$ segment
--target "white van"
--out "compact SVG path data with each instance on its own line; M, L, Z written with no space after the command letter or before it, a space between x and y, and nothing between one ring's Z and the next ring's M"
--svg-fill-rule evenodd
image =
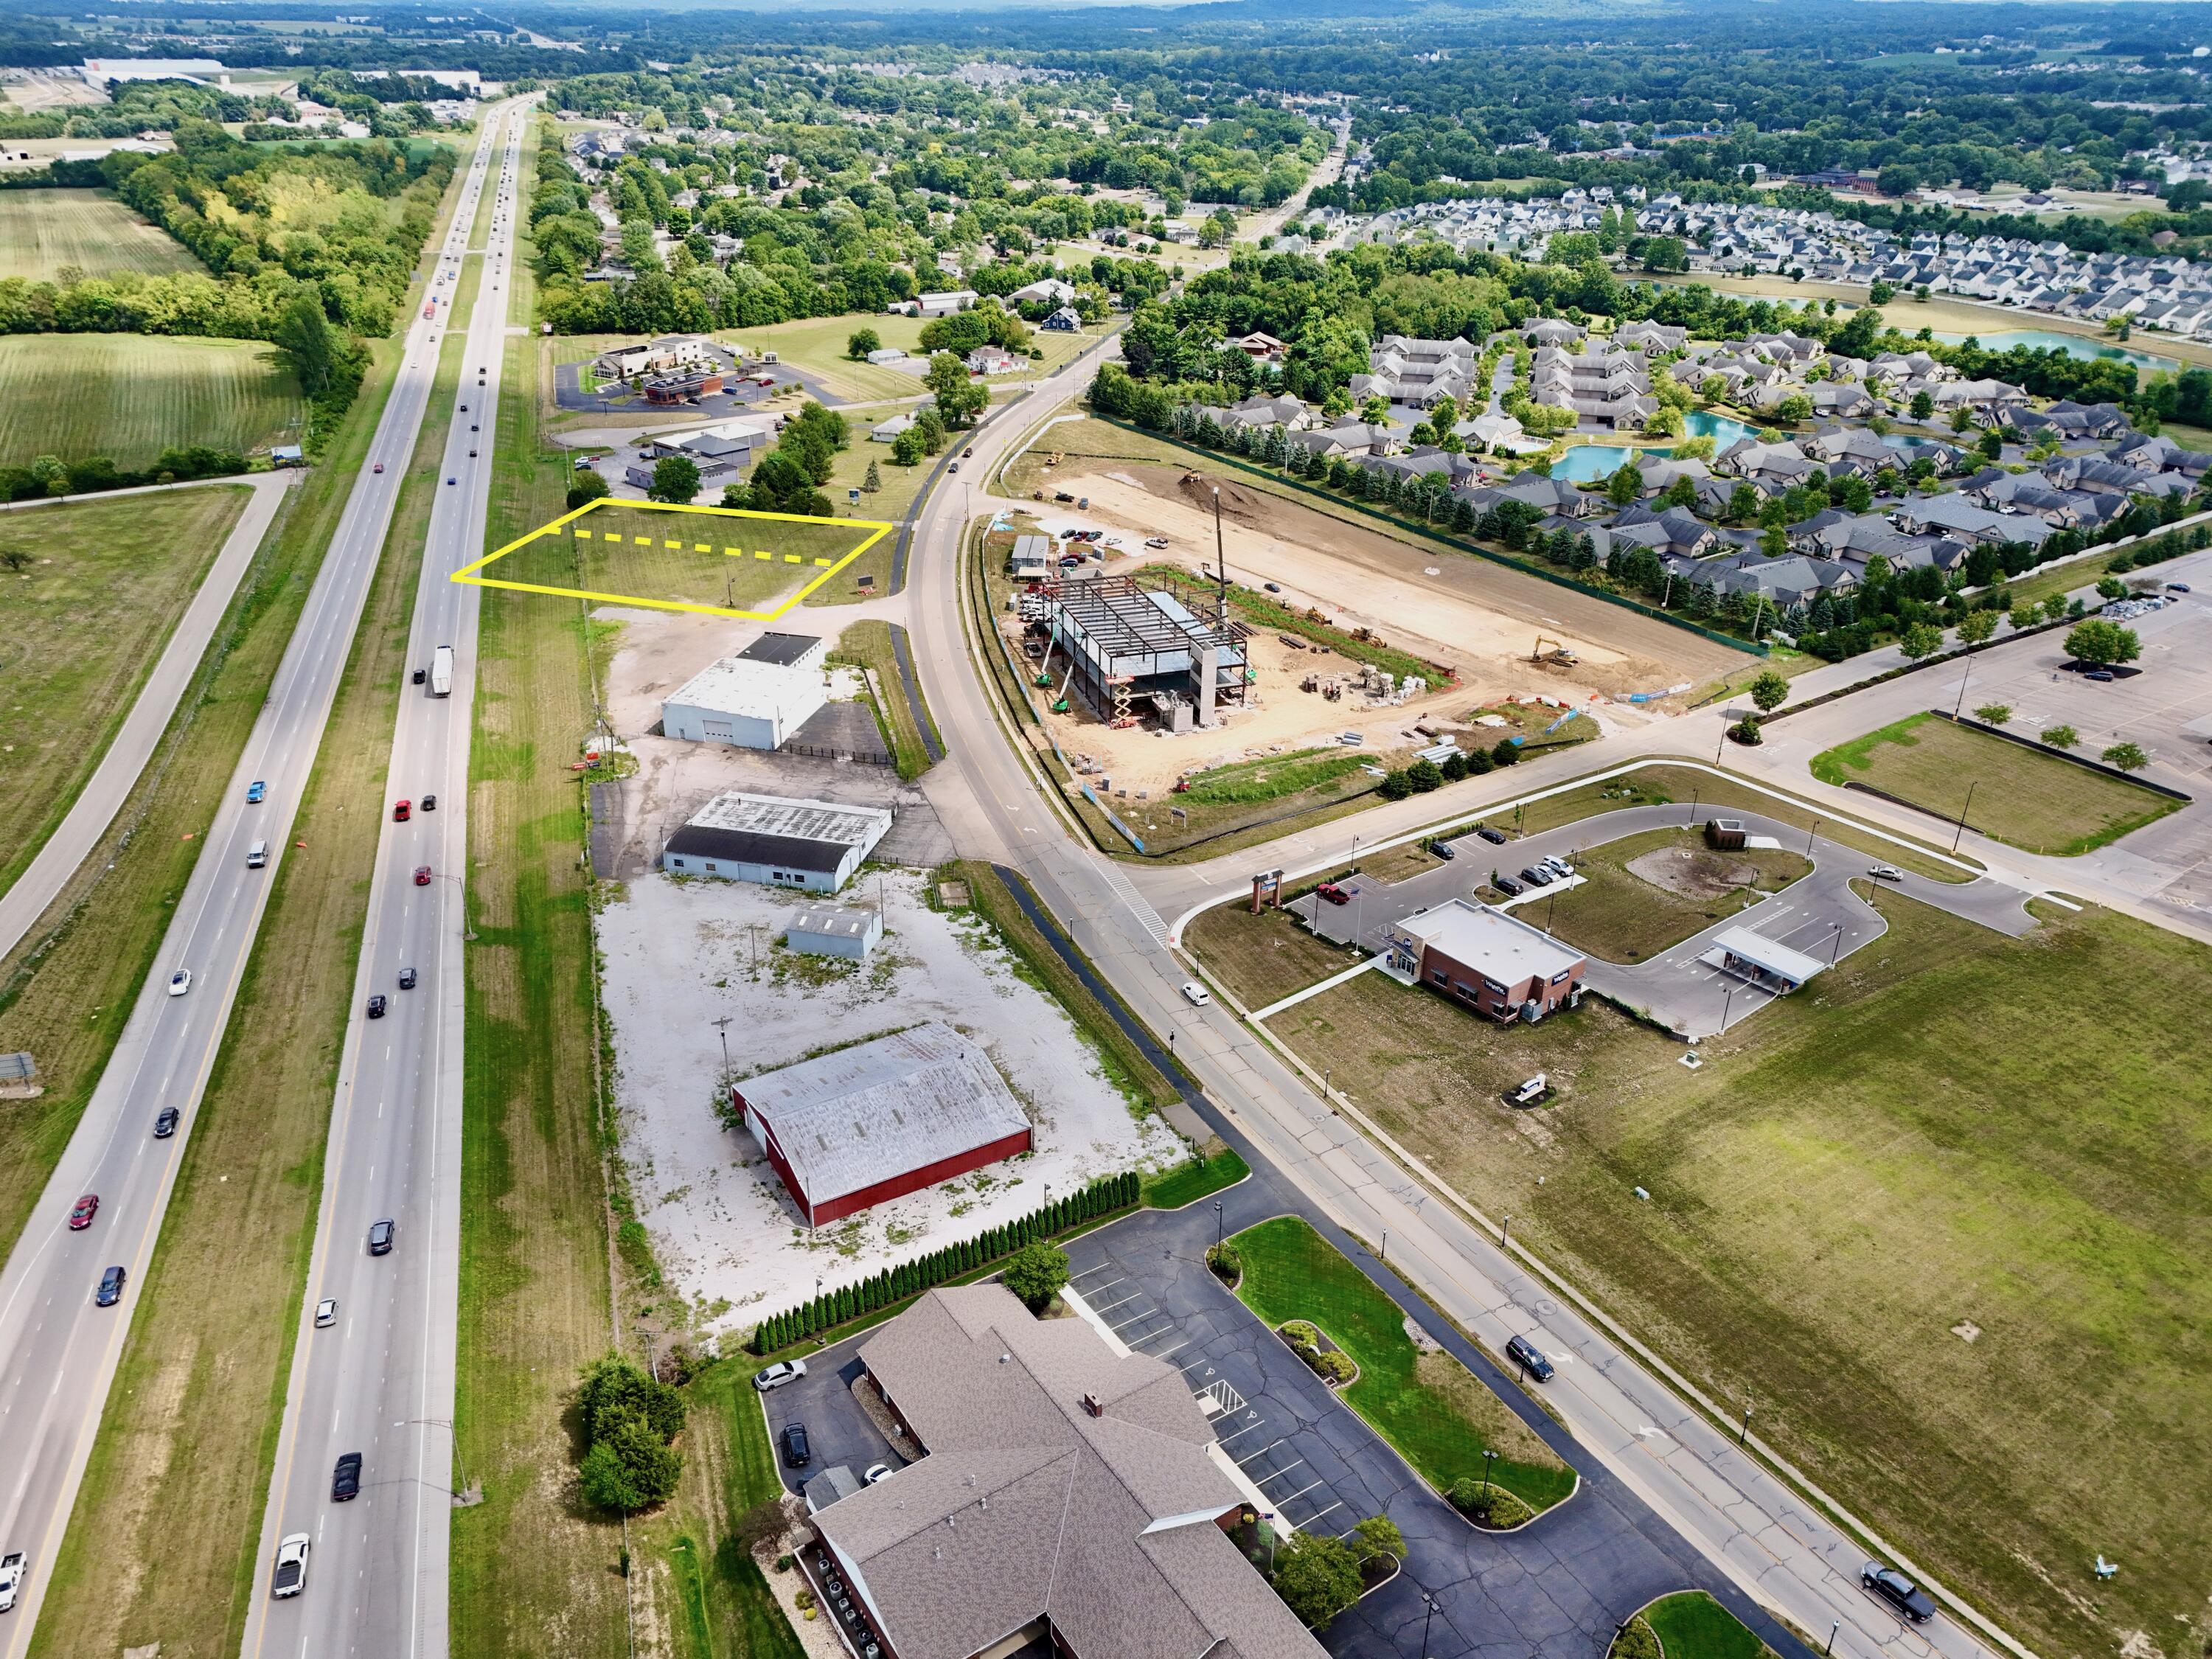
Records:
M267 862L268 845L265 840L258 839L251 844L246 859L247 868L257 869L264 867Z

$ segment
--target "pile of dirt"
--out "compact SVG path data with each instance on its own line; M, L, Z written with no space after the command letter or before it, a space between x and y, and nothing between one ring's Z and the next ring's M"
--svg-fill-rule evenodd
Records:
M1760 872L1753 861L1705 848L1659 848L1644 854L1626 864L1629 872L1663 890L1691 900L1702 902L1722 898L1741 888L1754 885Z

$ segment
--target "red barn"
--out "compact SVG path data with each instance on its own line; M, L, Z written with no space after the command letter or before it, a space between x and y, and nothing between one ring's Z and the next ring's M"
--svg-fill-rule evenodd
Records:
M1031 1149L1030 1126L1019 1103L985 1052L940 1022L933 1022L744 1080L732 1086L732 1103L811 1226L829 1223Z

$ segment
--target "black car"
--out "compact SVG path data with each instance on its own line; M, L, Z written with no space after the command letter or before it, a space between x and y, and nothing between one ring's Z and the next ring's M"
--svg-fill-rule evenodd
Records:
M427 670L420 666L412 671L411 684L417 685L424 684L427 678Z
M331 1487L332 1501L349 1501L359 1496L364 1457L360 1452L349 1452L340 1456L335 1467Z
M396 1228L394 1221L390 1218L382 1218L374 1222L368 1233L368 1249L371 1255L380 1255L390 1253L393 1246Z
M811 1449L804 1424L793 1421L784 1429L782 1439L786 1461L793 1468L805 1467L811 1462Z
M1438 839L1431 841L1430 847L1431 852L1437 857L1447 861L1455 859L1455 850L1453 843Z
M1509 838L1504 831L1487 825L1477 828L1476 834L1483 839L1493 844L1504 844Z
M1936 1616L1936 1607L1932 1598L1904 1574L1870 1560L1862 1567L1862 1586L1912 1623L1927 1623Z
M367 1017L371 1019L377 1019L385 1017L387 1006L386 997L380 993L368 997L367 1007Z
M1510 877L1499 875L1493 878L1492 884L1496 889L1510 896L1516 896L1524 890L1522 884Z
M167 1107L161 1109L156 1117L153 1132L155 1138L166 1139L173 1135L179 1121L179 1113L177 1108Z
M412 967L407 967L400 970L398 979L398 988L404 990L414 989L417 983L417 970Z
M1552 872L1540 866L1533 865L1523 868L1519 873L1521 879L1528 885L1535 887L1547 886L1555 879Z
M426 811L435 810L437 800L435 793L429 793L421 797L417 804L420 810Z
M1539 1382L1549 1381L1554 1374L1554 1367L1547 1356L1525 1337L1516 1334L1510 1339L1506 1346L1507 1358Z
M99 1283L95 1296L96 1306L107 1307L114 1305L120 1300L126 1276L125 1268L119 1265L111 1267L105 1271Z

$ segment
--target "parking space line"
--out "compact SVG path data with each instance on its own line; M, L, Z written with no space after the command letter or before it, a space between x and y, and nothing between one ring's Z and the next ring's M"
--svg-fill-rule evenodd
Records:
M1279 1506L1286 1508L1289 1504L1308 1492L1319 1488L1325 1485L1324 1481L1317 1479L1307 1486L1285 1498L1271 1500L1278 1503Z
M1142 1297L1143 1292L1139 1291L1113 1303L1101 1306L1094 1305L1092 1311L1103 1317L1106 1314L1113 1310L1139 1300Z
M1262 1418L1226 1436L1218 1436L1216 1443L1225 1447L1229 1442L1254 1429L1264 1426L1266 1419Z
M1300 1456L1289 1464L1271 1471L1267 1474L1257 1478L1256 1483L1264 1487L1267 1482L1285 1478L1297 1468L1307 1466L1307 1460Z
M1250 1462L1264 1455L1276 1447L1284 1443L1284 1437L1279 1437L1275 1441L1271 1443L1259 1451L1249 1455L1246 1457L1233 1460L1241 1471Z
M1175 1352L1179 1352L1183 1347L1188 1346L1188 1338L1183 1341L1177 1343L1173 1346L1150 1356L1160 1359L1164 1360ZM1144 1340L1150 1340L1152 1338L1147 1338Z

